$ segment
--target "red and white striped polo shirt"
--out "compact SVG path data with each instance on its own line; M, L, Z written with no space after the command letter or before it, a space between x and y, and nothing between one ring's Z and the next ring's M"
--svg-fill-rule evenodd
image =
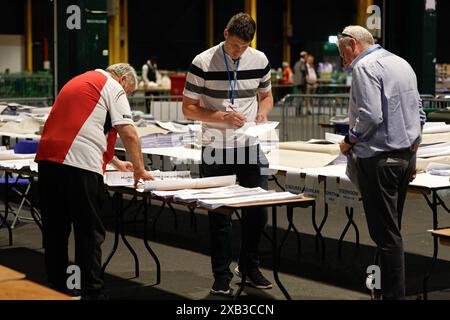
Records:
M105 166L112 158L114 154L114 148L117 132L114 126L126 124L134 125L128 100L126 94L121 85L103 70L97 69L93 71L89 71L70 80L61 90L57 97L50 114L45 124L35 161L51 161L103 174Z

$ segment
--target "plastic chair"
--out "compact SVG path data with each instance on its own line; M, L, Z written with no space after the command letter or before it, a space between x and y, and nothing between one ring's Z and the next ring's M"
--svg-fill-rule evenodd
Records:
M15 224L22 219L27 220L33 221L33 218L26 218L20 217L20 213L24 204L27 203L30 207L31 204L27 197L31 187L31 184L29 178L21 178L20 176L8 178L8 184L18 186L26 186L25 192L21 192L20 190L13 186L12 189L15 193L19 195L21 199L17 213L12 212L15 216L10 228L14 228ZM38 148L38 141L32 140L22 140L14 145L14 152L17 154L33 154L37 152ZM6 178L2 177L0 180L0 185L6 183Z

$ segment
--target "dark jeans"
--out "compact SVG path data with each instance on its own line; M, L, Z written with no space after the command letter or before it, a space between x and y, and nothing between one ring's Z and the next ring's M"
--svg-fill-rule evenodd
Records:
M45 260L48 279L51 286L59 290L67 289L66 282L68 275L66 269L69 264L68 253L68 242L72 224L73 225L75 240L75 264L81 268L81 288L85 294L96 294L101 293L103 286L103 281L101 277L101 245L105 238L105 230L100 215L104 199L104 192L103 177L99 174L69 166L51 162L39 162L39 193L43 226L43 239L45 251Z
M381 282L381 290L384 299L405 299L405 268L403 242L400 230L402 214L408 185L416 166L416 158L415 153L408 151L395 151L381 154L375 157L357 160L358 178L370 236L377 246L380 256Z
M238 149L221 149L203 148L202 157L201 172L202 176L206 177L237 174L236 175L240 185L246 187L260 187L266 189L268 188L268 179L267 175L261 174L261 169L268 167L267 160L258 145L250 147ZM233 276L229 267L232 260L232 221L230 215L209 212L209 220L211 243L211 256L212 270L215 278L222 277L227 277L230 281ZM242 230L241 247L239 259L239 266L240 270L249 270L258 268L259 264L259 254L258 249L262 233L267 222L267 210L264 208L254 208L242 211ZM245 158L239 162L230 160L230 158L239 159L239 155L245 155ZM217 159L224 159L229 161L217 161L211 163L211 156Z

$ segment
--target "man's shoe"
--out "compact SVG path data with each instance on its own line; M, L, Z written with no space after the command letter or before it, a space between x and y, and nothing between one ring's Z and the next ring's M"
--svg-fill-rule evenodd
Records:
M271 282L264 277L258 268L257 268L250 270L247 274L246 279L250 284L256 288L261 289L269 289L273 288ZM238 265L234 270L236 275L242 279L242 275L240 271Z
M220 278L216 278L210 291L211 294L222 295L230 295L231 293L230 285L230 281L228 278L222 277L218 277Z

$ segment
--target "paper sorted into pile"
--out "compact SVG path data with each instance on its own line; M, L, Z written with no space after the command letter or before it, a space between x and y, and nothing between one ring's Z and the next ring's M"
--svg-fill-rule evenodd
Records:
M133 172L108 171L104 173L104 182L106 185L113 186L133 186L134 184L134 177Z
M149 174L153 176L156 180L178 179L189 179L191 178L190 171L164 171L157 170L153 171L149 171Z
M176 201L193 203L195 202L197 206L212 210L216 209L222 206L246 204L257 202L268 202L280 200L299 199L303 198L302 194L299 195L288 192L277 192L273 190L268 191L258 187L254 188L248 188L237 185L228 185L230 186L221 187L198 189L188 189L172 191L152 191L153 195L167 199L171 198Z
M241 205L252 203L265 202L269 202L294 199L299 199L303 198L303 195L299 195L293 194L289 192L284 192L268 191L264 190L259 192L255 195L247 196L243 196L221 199L205 200L201 200L197 201L197 204L202 207L213 210L222 206L228 206L232 205L236 206Z
M20 170L20 169L29 167L31 171L33 171L37 172L37 163L33 161L35 160L29 159L19 159L15 160L0 160L0 167L4 168Z
M450 165L446 164L436 163L429 163L426 170L426 172L432 175L445 176L450 176Z
M198 178L194 179L190 178L183 179L183 178L145 181L144 186L144 191L161 190L169 190L192 189L196 189L218 187L227 186L236 184L236 175L231 175L229 176L223 176L204 178Z
M248 122L242 127L236 130L235 133L243 134L249 136L253 137L257 137L261 136L274 129L278 126L279 122L268 121L260 124L256 124L255 122Z

